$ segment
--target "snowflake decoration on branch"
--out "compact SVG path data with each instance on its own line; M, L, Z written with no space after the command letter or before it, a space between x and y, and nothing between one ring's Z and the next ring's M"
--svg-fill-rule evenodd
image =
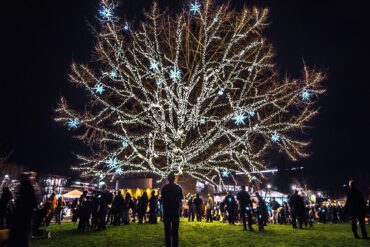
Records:
M56 112L56 120L67 125L69 129L81 127L80 138L93 149L91 156L79 156L81 163L73 168L85 176L108 179L120 176L143 174L164 178L170 173L182 174L220 187L224 187L224 179L230 180L237 174L244 174L246 178L254 179L257 170L265 168L266 156L278 148L292 159L307 156L304 149L309 143L298 139L302 130L318 110L312 95L318 96L324 92L320 84L324 77L322 73L304 66L302 78L281 77L275 67L273 49L263 36L263 29L268 23L268 9L245 9L236 11L226 4L218 4L212 0L193 1L176 15L161 11L155 3L143 22L135 28L113 16L115 3L109 0L103 0L102 5L110 9L100 9L102 29L96 36L96 60L93 66L72 64L71 82L86 89L88 99L81 113L74 110L62 99ZM310 100L310 104L302 104L302 100ZM198 18L188 18L195 14Z

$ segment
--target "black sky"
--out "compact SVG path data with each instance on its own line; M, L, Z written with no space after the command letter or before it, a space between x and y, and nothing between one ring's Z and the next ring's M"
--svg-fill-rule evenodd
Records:
M266 29L265 34L276 50L276 63L281 72L297 76L301 73L303 60L309 65L327 71L327 79L323 82L328 91L320 99L320 114L309 124L313 127L307 131L313 140L309 150L311 156L292 165L305 165L306 178L311 185L329 189L334 188L351 178L361 180L363 185L369 186L370 174L369 139L370 116L369 45L369 1L342 1L264 0L257 1L231 0L232 4L237 8L244 4L271 8L270 17L271 25ZM71 62L88 63L94 40L87 23L97 24L94 18L99 4L99 0L30 0L28 1L10 1L9 6L3 7L1 38L4 43L1 48L2 72L0 84L0 149L7 152L14 150L10 161L41 171L66 174L75 160L72 153L81 151L81 145L71 137L67 130L53 121L53 110L61 96L77 100L81 93L66 82ZM148 8L152 5L150 0L123 0L119 10L130 19L140 20L143 8ZM159 0L160 5L176 10L182 1L172 0ZM286 163L286 159L281 159L279 163Z

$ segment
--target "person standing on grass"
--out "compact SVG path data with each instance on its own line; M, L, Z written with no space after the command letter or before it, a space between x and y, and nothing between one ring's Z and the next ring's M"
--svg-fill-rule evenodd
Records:
M228 220L229 224L235 224L235 211L237 207L237 205L234 196L233 197L231 190L227 195L224 200L226 205L226 210L228 213Z
M243 230L246 231L246 215L248 219L248 226L250 231L253 231L252 224L252 219L251 215L252 207L252 202L249 194L246 190L246 188L243 184L241 187L241 192L240 190L237 194L237 199L239 203L240 207L240 213L241 219L243 223Z
M151 193L151 196L149 200L149 223L152 224L157 224L157 214L156 210L157 210L158 199L156 195L154 189Z
M352 179L349 183L349 189L347 192L347 198L345 206L345 209L351 217L352 223L352 231L354 235L354 238L360 238L357 232L357 220L359 223L363 239L369 239L369 238L366 231L365 222L366 208L366 204L363 196L361 192L356 188L356 183Z
M201 207L203 203L202 199L201 199L199 194L196 194L196 198L194 200L194 204L196 212L196 218L198 222L201 222L202 218L201 211Z
M206 222L211 222L213 221L212 216L212 212L214 205L213 199L212 198L210 194L208 194L207 198L208 200L206 206L207 210L206 208Z
M194 197L195 196L191 195L188 201L188 206L189 210L188 221L194 221L195 216L195 212L193 211L195 211L194 202Z
M297 190L295 190L293 195L289 198L289 204L291 211L291 216L293 229L297 227L297 221L298 219L299 226L300 228L304 228L302 227L304 216L304 212L305 208L303 198L299 195Z
M175 178L174 174L168 174L168 183L162 188L161 195L161 199L163 203L163 218L165 233L165 237L166 247L178 247L178 235L180 216L180 210L181 204L183 197L182 189L179 185L175 183Z
M63 211L66 205L66 203L62 196L59 196L58 200L57 201L57 206L55 210L55 216L56 222L57 224L61 224L62 219Z

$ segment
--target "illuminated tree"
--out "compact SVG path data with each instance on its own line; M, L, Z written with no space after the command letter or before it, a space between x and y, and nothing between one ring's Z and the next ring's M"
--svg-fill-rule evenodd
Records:
M177 15L160 10L155 3L143 22L136 26L115 16L116 2L104 1L100 5L99 18L102 30L96 33L96 48L94 64L86 65L73 64L70 81L84 89L88 97L84 112L73 111L68 105L65 99L61 99L56 120L64 123L93 149L91 156L79 156L81 162L77 168L83 176L92 176L101 179L140 173L158 175L161 179L171 172L181 174L222 186L226 177L233 178L237 172L246 175L264 168L266 155L273 149L281 149L293 160L307 155L304 150L308 143L298 137L305 125L317 112L314 102L322 91L319 83L324 79L322 73L304 67L302 79L282 78L274 66L272 49L261 33L267 25L267 9L243 9L237 12L226 4L218 5L211 0L189 2Z

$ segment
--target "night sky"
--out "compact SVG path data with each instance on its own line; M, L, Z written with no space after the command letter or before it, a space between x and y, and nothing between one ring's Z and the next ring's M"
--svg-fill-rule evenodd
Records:
M327 78L324 82L327 91L319 101L320 113L310 124L311 128L305 131L311 136L310 157L293 163L282 157L275 165L284 167L305 165L304 175L308 183L316 187L335 190L351 178L358 179L364 188L369 186L370 176L370 121L369 40L368 36L369 10L368 1L313 1L293 0L257 1L231 0L236 9L243 5L265 7L270 8L270 25L265 31L265 35L275 48L276 54L275 62L282 74L288 73L293 76L299 76L302 71L303 60L309 65L327 72ZM87 24L97 25L96 17L99 0L29 0L27 1L10 1L9 6L2 7L1 36L4 43L1 48L2 72L0 82L0 153L13 151L9 161L46 173L70 174L69 166L76 162L73 153L77 153L83 149L64 127L53 121L54 110L61 95L71 100L79 100L82 93L69 84L67 78L71 62L88 63L94 43L94 39ZM142 17L142 9L151 7L151 0L121 0L120 13L129 19L139 21ZM159 0L160 5L174 10L178 9L182 1L172 0Z

